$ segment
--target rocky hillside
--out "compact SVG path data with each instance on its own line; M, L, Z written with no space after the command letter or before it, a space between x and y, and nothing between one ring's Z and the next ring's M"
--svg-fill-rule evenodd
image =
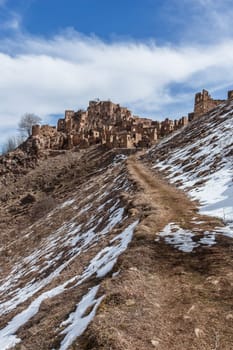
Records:
M181 131L163 141L148 152L147 158L151 163L152 167L163 172L170 181L180 188L184 189L189 193L191 197L199 201L201 205L201 212L206 214L220 217L226 222L233 222L233 136L232 132L233 128L233 101L227 101L212 111L189 124Z
M233 282L232 265L233 212L232 191L232 150L233 102L226 102L213 111L188 125L146 152L129 156L113 149L109 151L98 145L77 151L64 150L45 153L39 158L19 150L1 159L0 194L1 205L0 290L0 349L42 350L98 350L113 350L158 349L162 350L211 349L231 350L233 344L232 329Z
M13 192L13 186L2 210L10 223L3 225L1 236L1 270L0 303L1 322L0 341L1 349L8 349L23 341L24 347L30 349L68 349L73 342L83 331L94 316L97 308L103 298L103 292L99 290L102 279L111 272L119 256L127 247L132 238L133 231L138 222L138 218L132 215L127 200L134 187L128 178L123 160L126 157L110 152L106 153L97 149L91 149L76 156L68 153L64 156L71 158L67 161L63 155L49 160L53 167L45 159L37 167L18 179L18 185Z

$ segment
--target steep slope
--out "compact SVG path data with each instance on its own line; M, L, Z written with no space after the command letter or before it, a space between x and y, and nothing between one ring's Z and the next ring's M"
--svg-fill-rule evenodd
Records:
M35 209L41 209L35 202L24 205L23 215L24 219L23 223L25 228L18 231L17 220L12 225L11 230L6 228L2 235L0 283L0 311L1 317L0 344L1 350L8 349L19 343L23 344L23 349L68 349L76 338L82 333L94 316L95 312L103 297L103 293L98 292L101 281L111 271L119 256L127 247L132 238L133 230L139 220L127 211L127 200L123 197L126 191L128 197L134 186L128 181L124 160L124 156L98 150L94 148L83 153L85 161L89 161L89 170L85 176L77 173L74 179L72 169L67 173L63 174L64 183L60 182L60 187L53 182L54 187L52 193L58 203L45 215L33 218L34 222L27 227L25 220L25 210L36 214ZM9 207L5 208L6 212L12 208L12 202L16 212L23 204L15 205L26 185L29 190L33 188L44 166L48 169L48 164L42 162L41 166L19 179L22 187L11 194ZM79 165L85 170L85 163L79 154L76 172ZM57 176L58 172L53 170L46 181ZM36 189L33 195L36 199L38 194Z
M231 328L233 319L232 310L233 301L232 246L233 231L232 222L232 158L233 154L232 131L233 102L228 102L221 105L216 109L164 140L140 157L143 164L136 158L128 160L128 170L137 188L132 204L141 211L141 220L135 231L133 242L123 257L118 260L118 265L121 271L120 279L108 281L105 287L107 297L103 302L101 311L81 339L82 348L86 350L109 349L149 349L172 350L201 349L205 350L220 349L228 350L232 348L233 341ZM178 188L184 189L195 202L190 202ZM166 176L172 184L165 183Z
M232 262L233 255L232 248L232 239L221 234L214 240L209 237L210 233L222 229L220 220L198 214L198 208L183 193L173 186L166 183L159 173L153 173L137 159L131 158L128 162L128 167L131 179L135 182L137 190L134 195L132 205L141 212L141 220L135 230L133 241L123 256L119 258L117 265L120 272L116 278L105 281L104 286L106 297L98 314L79 341L80 349L89 350L105 349L124 350L146 349L175 350L194 350L198 349L209 350L215 349L228 350L232 348L232 305L233 285Z
M75 152L67 151L50 151L39 159L17 152L1 160L0 197L1 202L0 299L0 349L87 350L127 350L144 349L177 350L196 349L211 350L215 349L228 350L232 348L232 302L233 288L232 259L232 152L233 146L231 137L233 108L232 103L223 103L215 110L160 143L145 154L127 157L115 150L108 151L96 146ZM211 184L216 180L218 185L217 191L210 191ZM198 199L202 205L200 212ZM188 192L188 196L179 187Z
M192 198L199 200L201 204L201 211L206 214L221 217L225 222L233 220L233 172L233 137L232 133L233 127L233 101L227 101L209 113L199 118L185 127L182 131L178 132L165 140L148 152L147 160L151 161L151 166L156 169L162 170L170 182L189 192Z

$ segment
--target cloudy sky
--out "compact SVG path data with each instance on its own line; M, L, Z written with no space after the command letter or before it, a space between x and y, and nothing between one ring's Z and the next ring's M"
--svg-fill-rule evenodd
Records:
M180 117L192 110L194 93L204 88L208 89L214 97L224 98L227 90L233 89L233 33L231 29L233 16L233 0L54 0L0 0L0 144L10 135L16 134L18 121L24 113L31 112L41 116L44 122L52 122L67 109L85 108L89 100L95 98L108 99L128 107L136 114L156 119Z

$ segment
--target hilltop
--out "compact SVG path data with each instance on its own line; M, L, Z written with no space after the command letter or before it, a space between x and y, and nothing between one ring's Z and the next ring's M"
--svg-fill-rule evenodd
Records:
M232 95L229 91L228 100L214 100L204 90L195 97L194 112L179 123L167 120L159 126L149 119L135 117L126 109L109 102L93 101L86 111L68 111L56 127L34 126L32 135L19 149L1 158L0 173L1 226L0 275L0 349L42 350L152 349L171 350L201 349L210 350L214 349L229 350L232 346L232 305L233 285L232 262L233 214L232 191L233 144L232 140L233 112ZM141 132L142 140L150 143L133 144L127 137L129 144L115 143L127 136L134 138L134 128ZM157 140L149 140L149 132L152 128ZM169 125L166 134L161 134L162 126ZM113 136L113 143L108 143L107 134Z
M233 100L228 100L206 114L196 119L180 132L163 141L148 152L147 159L150 160L153 168L160 169L170 181L180 188L184 189L189 192L192 198L199 200L201 204L201 211L205 214L217 216L227 221L233 221L233 207L232 203L233 193L232 159L233 155L233 138L232 134L233 126Z

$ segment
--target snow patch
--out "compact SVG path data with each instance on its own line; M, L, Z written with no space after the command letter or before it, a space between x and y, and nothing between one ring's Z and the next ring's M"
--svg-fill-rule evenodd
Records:
M185 230L181 228L177 225L173 223L169 223L159 234L159 237L163 237L166 243L172 245L179 250L188 253L192 252L194 248L196 248L202 245L208 246L212 246L216 244L216 238L221 235L226 237L233 238L233 224L230 224L224 227L217 227L212 231L206 231L202 232L202 237L198 239L192 240L196 236L193 229L193 231ZM155 241L159 241L158 237Z
M54 297L62 293L67 285L72 282L76 278L72 278L63 284L43 293L38 297L24 310L18 314L9 322L7 326L0 331L0 346L1 350L6 350L14 346L22 340L15 335L19 328L29 321L38 311L41 304L45 299Z
M69 206L75 202L75 199L70 199L66 201L60 205L60 209L62 209L68 206Z
M81 276L76 276L71 278L62 284L48 291L44 292L40 295L24 310L18 314L9 322L7 326L0 331L0 350L6 350L15 345L21 341L15 334L21 326L28 322L28 320L34 316L38 311L41 304L45 299L54 297L62 293L68 285L78 280L78 282L72 288L81 284L90 277L95 274L100 278L104 277L107 273L111 271L119 256L121 254L125 251L133 236L134 229L138 223L138 220L124 229L123 232L110 241L110 245L101 250L90 262L88 267L86 268ZM74 322L86 312L84 311L81 316L81 312L88 301L92 300L92 305L95 305L93 310L89 315L89 317L83 319L83 322L79 329L80 330L91 321L92 317L94 317L95 311L102 299L97 299L94 303L93 299L96 294L98 289L92 289L90 293L82 301L77 310L76 316L74 316ZM67 333L66 340L64 344L68 344L72 338L74 335L74 330L78 330L75 325L67 328ZM11 299L6 303L9 303L8 310L11 309ZM24 294L21 297L20 293L18 297L23 298ZM68 347L63 347L60 349L65 349ZM114 245L116 241L118 244ZM65 263L68 264L69 260ZM28 299L28 294L26 299ZM63 345L66 346L70 345Z
M174 245L174 247L181 251L188 253L194 251L192 250L200 245L198 244L191 239L194 235L193 233L187 230L185 230L176 225L172 223L170 223L159 233L160 237L164 238L166 243L173 245Z
M82 298L77 307L75 311L69 315L68 319L61 324L61 326L69 325L60 333L65 335L65 337L61 343L60 350L67 350L77 337L79 337L85 330L94 317L97 309L102 300L103 300L104 296L95 299L97 293L100 286L96 286L91 288L89 292ZM89 308L92 308L91 312L87 316L83 316Z
M192 198L200 201L201 205L201 213L221 218L226 222L233 222L233 164L232 160L233 140L232 132L233 126L233 105L228 106L224 104L208 115L208 119L200 119L199 129L188 127L184 135L180 130L177 136L173 133L170 138L163 140L148 152L149 157L156 160L151 168L157 168L162 171L167 171L167 178L181 188L188 191ZM158 161L158 155L161 149L164 160ZM170 147L169 140L174 139L173 144L177 143L177 146ZM227 108L231 110L226 112Z

